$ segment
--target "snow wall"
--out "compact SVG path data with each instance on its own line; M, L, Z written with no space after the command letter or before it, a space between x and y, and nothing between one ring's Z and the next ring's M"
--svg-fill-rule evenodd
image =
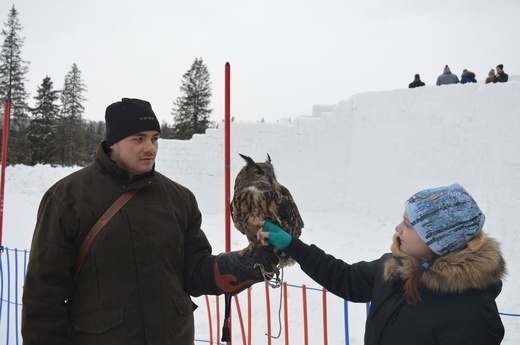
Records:
M506 223L520 208L520 83L514 80L505 84L483 84L436 86L359 94L337 104L331 112L311 117L298 117L289 122L263 123L231 122L231 183L245 162L237 153L248 155L256 161L264 161L270 155L279 181L291 191L302 213L334 208L348 216L348 212L362 212L369 217L401 217L404 201L418 190L459 182L474 196L489 220L485 223L501 241L515 235L507 230L513 225ZM169 157L159 152L156 169L194 190L195 195L211 193L213 201L199 204L203 213L222 213L224 206L224 126L221 122L218 127L187 141L161 140L159 147L175 153Z

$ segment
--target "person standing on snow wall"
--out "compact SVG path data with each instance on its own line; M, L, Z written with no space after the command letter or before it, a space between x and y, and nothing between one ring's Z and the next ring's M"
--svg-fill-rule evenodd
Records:
M459 81L458 77L454 74L452 74L450 69L448 65L446 65L443 72L437 79L436 85L438 86L443 85L455 84L459 83Z
M494 76L493 83L498 83L496 82L503 83L508 81L508 74L506 74L503 70L503 66L504 65L500 64L496 66L496 75Z
M419 74L415 74L414 80L413 82L409 84L409 88L413 88L425 86L425 83L421 81L420 76Z

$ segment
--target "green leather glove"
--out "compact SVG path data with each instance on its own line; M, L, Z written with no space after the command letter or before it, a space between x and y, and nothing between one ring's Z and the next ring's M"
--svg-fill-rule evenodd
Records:
M264 232L269 232L269 236L265 238L268 243L279 249L283 250L288 247L292 240L292 236L290 235L281 228L268 220L267 219L262 227Z
M246 289L255 283L263 281L267 278L271 278L279 273L277 267L279 260L272 248L264 246L257 246L243 253L236 251L220 254L217 258L214 265L214 277L215 283L220 292L229 295L234 295Z

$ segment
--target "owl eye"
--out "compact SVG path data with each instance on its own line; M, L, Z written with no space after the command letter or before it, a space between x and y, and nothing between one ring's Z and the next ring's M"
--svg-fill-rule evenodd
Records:
M264 175L264 171L262 169L258 168L256 169L255 170L255 174L258 176L262 176Z

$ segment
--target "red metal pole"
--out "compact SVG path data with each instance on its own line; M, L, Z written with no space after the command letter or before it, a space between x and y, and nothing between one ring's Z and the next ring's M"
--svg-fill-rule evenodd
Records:
M225 251L230 252L231 250L230 245L231 241L230 230L231 225L230 218L230 201L231 203L230 190L231 186L230 179L230 66L229 62L226 62L225 69L225 122L224 120L225 129L225 201Z
M230 204L231 200L230 193L230 121L230 66L229 62L226 62L225 67L225 118L224 122L225 128L224 132L225 140L225 145L224 149L225 153L225 215L225 252L231 252L231 238L230 230L231 226L230 213ZM231 317L231 308L229 311L228 321L230 340L232 339L232 335L231 330L232 330ZM232 341L228 341L227 344L230 345ZM231 303L231 299L230 297L229 303ZM228 299L228 296L224 297Z
M5 176L6 160L7 156L8 136L9 128L10 106L9 101L6 101L4 111L4 122L2 144L1 170L0 187L0 249L2 246L3 218L4 210L4 198Z

